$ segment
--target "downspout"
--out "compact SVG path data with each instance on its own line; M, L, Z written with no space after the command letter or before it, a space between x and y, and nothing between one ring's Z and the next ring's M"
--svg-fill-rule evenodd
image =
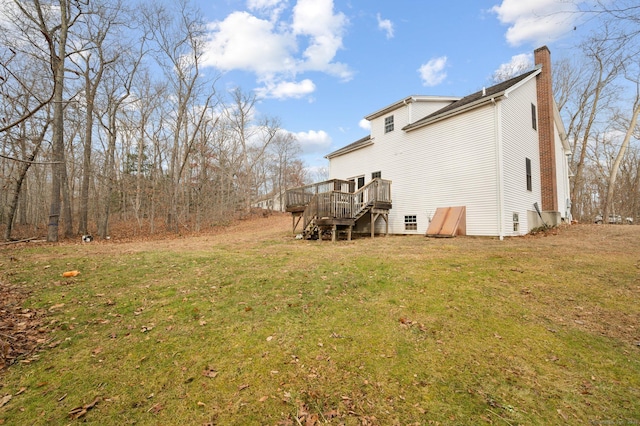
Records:
M503 183L504 179L503 158L503 146L501 127L501 106L493 97L491 101L494 106L494 131L496 143L497 186L497 196L498 210L497 214L499 239L504 240L505 233L504 228L504 187Z
M407 112L408 124L411 124L412 122L412 103L407 102L407 101L405 98L403 101L404 106L406 106L408 111Z

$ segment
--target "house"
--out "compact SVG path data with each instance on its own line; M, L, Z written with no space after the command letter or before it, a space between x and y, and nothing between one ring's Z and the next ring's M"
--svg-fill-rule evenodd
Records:
M425 234L438 209L463 206L463 228L467 235L506 237L522 235L537 227L570 221L569 176L568 157L570 150L552 91L551 62L549 49L545 46L534 50L536 69L462 98L431 96L410 96L366 116L371 125L370 135L328 154L330 179L337 182L352 182L351 193L373 181L392 181L393 193L382 219L376 222L373 215L364 215L364 219L347 225L351 231L367 230L397 234Z
M264 210L283 212L285 211L284 194L274 190L268 194L263 196L257 201L253 203L253 207L260 208Z

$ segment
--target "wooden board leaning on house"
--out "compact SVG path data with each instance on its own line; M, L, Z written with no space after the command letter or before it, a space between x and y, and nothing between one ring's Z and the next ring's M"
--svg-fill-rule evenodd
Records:
M466 235L466 206L459 206L457 207L453 207L437 208L426 232L426 236L431 237L453 237L457 235Z

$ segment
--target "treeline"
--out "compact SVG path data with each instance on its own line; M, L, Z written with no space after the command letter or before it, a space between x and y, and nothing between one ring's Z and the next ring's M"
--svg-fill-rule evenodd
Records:
M171 2L171 7L153 2L138 4L117 0L61 0L53 2L17 1L2 2L0 45L0 95L3 99L0 114L0 220L5 240L11 240L15 224L36 228L33 232L46 232L48 241L92 232L106 238L112 220L134 221L139 231L156 232L158 225L179 233L182 229L199 230L239 214L248 214L254 202L267 195L275 198L288 187L305 184L305 175L298 143L293 135L282 130L278 118L257 115L255 95L238 88L231 92L219 93L211 67L203 69L205 23L187 1Z

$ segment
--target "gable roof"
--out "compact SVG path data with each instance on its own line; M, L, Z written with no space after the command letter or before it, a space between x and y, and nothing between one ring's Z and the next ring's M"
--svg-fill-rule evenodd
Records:
M370 121L381 116L382 116L410 103L421 102L452 102L457 101L461 99L460 97L442 96L418 95L412 95L385 107L379 110L364 117L366 120Z
M422 127L450 116L456 115L465 111L469 110L499 97L507 96L509 92L540 73L542 68L538 65L534 69L518 76L479 91L462 98L431 97L425 96L411 96L388 106L364 118L370 120L379 117L386 113L407 103L419 100L440 100L447 99L453 102L429 115L405 126L401 130L410 131ZM330 159L368 146L374 143L369 135L328 154L324 158Z
M328 159L345 154L352 151L371 145L373 142L370 135L362 138L352 143L329 154L324 157Z
M402 130L409 131L446 117L465 111L496 98L504 95L530 77L540 73L540 66L521 75L476 92L450 104L443 108L421 119L402 128Z

